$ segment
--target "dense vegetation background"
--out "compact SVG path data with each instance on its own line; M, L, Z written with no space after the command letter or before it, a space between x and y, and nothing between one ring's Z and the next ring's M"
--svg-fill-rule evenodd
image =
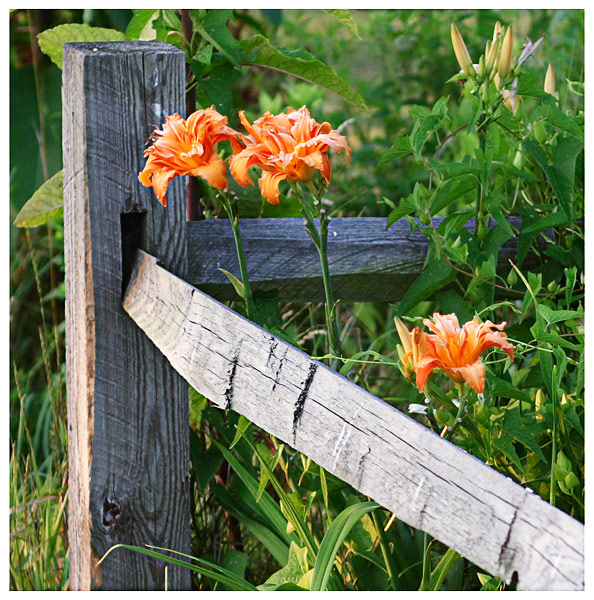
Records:
M378 364L349 364L347 371L358 383L402 409L423 400L394 366L383 363L397 360L394 315L406 316L415 324L434 311L456 312L462 322L475 315L509 323L507 333L518 345L518 361L509 369L497 354L488 364L489 402L473 407L472 422L458 430L456 442L575 517L583 521L583 143L584 19L581 10L356 10L350 17L309 10L228 10L229 30L238 41L259 35L288 51L304 49L331 67L365 101L366 112L321 86L263 68L230 69L226 55L195 37L188 54L189 74L198 107L213 104L239 129L237 111L244 108L249 118L306 104L316 120L342 126L354 152L350 166L334 159L330 197L334 216L369 216L412 219L444 254L433 256L443 271L427 268L424 281L398 305L352 304L340 306L346 356L374 351ZM10 405L11 478L10 489L11 516L10 567L12 589L66 589L68 585L67 518L67 449L65 408L63 223L59 215L38 228L10 228L11 368ZM210 467L194 474L193 554L219 564L253 584L307 584L311 563L303 554L298 519L318 542L340 511L362 500L356 492L263 432L251 430L229 451L236 434L237 414L222 415L197 393L191 393L192 459ZM133 10L13 10L10 14L10 206L11 222L38 187L61 169L61 70L39 48L36 35L61 24L79 23L131 33ZM503 589L506 585L379 509L365 515L351 531L339 553L330 589L415 589L432 584L441 589ZM499 125L480 137L479 113L467 84L448 80L460 70L450 42L450 23L457 23L472 56L478 59L497 22L513 26L518 54L526 38L546 37L523 70L518 93L524 98L517 116L501 107ZM273 323L290 339L315 357L326 353L322 311L319 306L287 304L274 308ZM479 215L497 222L496 232L476 242L459 233L467 219L475 216L476 172L489 162L490 195ZM296 203L285 197L278 209L263 202L256 187L241 191L241 216L298 216ZM493 265L502 242L518 234L521 254L537 256L531 267L497 274ZM153 24L159 38L184 47L180 11L167 10ZM452 421L447 385L434 390L444 403L418 418L437 431ZM440 216L453 217L445 231L429 232L434 182L450 191L440 199ZM555 66L558 104L541 91L549 62ZM202 185L204 216L224 216L219 205ZM507 232L501 222L510 215L523 217L522 231ZM211 577L196 575L195 585L201 589L226 589ZM250 490L253 483L266 500L257 502ZM210 11L197 11L196 23L204 22ZM279 499L295 505L290 515Z

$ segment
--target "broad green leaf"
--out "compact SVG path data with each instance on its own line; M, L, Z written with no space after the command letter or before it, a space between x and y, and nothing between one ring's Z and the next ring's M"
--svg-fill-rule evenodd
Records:
M187 568L204 576L238 591L257 591L257 588L243 578L237 576L235 573L208 561L179 552L174 550L152 546L147 548L125 544L116 544L109 549L103 556L99 564L112 552L117 549L121 548L133 551L143 555L158 559L170 564ZM172 553L181 556L197 563L198 565L164 554L163 552Z
M307 557L307 549L298 545L294 542L291 542L287 564L278 571L273 574L267 579L266 584L277 584L292 583L297 584L303 576L309 569Z
M544 90L544 81L543 76L533 71L523 71L519 78L517 92L519 96L540 98L544 98L549 95Z
M584 140L584 131L573 119L564 113L554 104L544 104L537 107L531 117L533 120L541 119L547 123L557 128L582 141Z
M523 474L524 471L519 457L514 447L514 439L509 435L504 433L499 437L492 439L492 445L499 450L512 462L519 472Z
M151 9L132 9L133 15L126 29L126 34L129 39L136 40L153 40L157 38L157 33L152 25L153 20L159 16L159 10Z
M583 311L567 310L554 310L542 304L538 304L538 310L539 312L547 322L549 324L566 321L575 318L583 318L584 314Z
M516 440L534 452L545 464L547 461L536 439L536 437L542 434L544 427L541 423L535 423L529 424L523 421L520 410L517 406L516 408L505 410L502 427L506 434L510 435Z
M422 119L416 121L410 134L409 135L410 142L415 156L418 160L420 158L422 149L430 134L435 128L439 122L439 118L437 115L429 114Z
M558 211L560 212L551 213L542 217L534 223L522 230L522 232L526 235L537 233L546 229L562 226L568 224L568 217L564 212Z
M380 505L372 501L368 501L352 505L343 510L334 520L325 535L320 546L316 559L311 586L311 591L322 591L326 589L337 554L340 547L352 528L363 516Z
M556 144L553 154L553 159L550 165L544 149L532 139L523 140L524 147L537 163L544 173L561 207L570 220L572 216L572 205L575 174L575 165L577 157L583 149L583 144L575 138L563 138Z
M233 84L240 78L241 74L237 69L226 61L221 59L216 61L212 66L207 77L200 79L200 86L210 101L209 104L214 104L215 108L222 114L228 114L231 112L233 100Z
M359 38L360 38L357 25L351 14L350 10L346 9L323 9L328 13L332 15L338 19L342 24Z
M52 217L58 217L63 215L63 171L59 171L40 186L22 208L15 219L13 224L18 227L29 228L38 226L44 224Z
M413 152L410 140L408 136L400 136L395 139L391 148L382 155L379 161L379 165L381 165L396 160Z
M129 38L123 33L113 29L94 27L82 24L69 23L60 25L42 32L38 36L39 48L60 68L62 68L62 57L64 44L78 42L96 42L125 41Z
M268 39L256 33L250 40L242 40L241 44L245 52L244 64L252 66L258 66L286 73L292 75L310 83L316 84L340 96L360 109L366 111L367 107L362 97L330 67L317 59L312 55L304 50L289 50L272 45Z
M401 199L399 206L392 210L387 219L386 229L388 229L398 221L404 217L411 214L417 210L419 203L420 184L417 182L412 193L408 196Z
M489 393L493 396L498 396L502 398L507 398L521 400L524 402L530 402L530 394L524 390L522 390L509 382L494 376L495 375L488 375L489 387Z
M221 566L241 578L245 578L245 572L248 562L249 557L247 553L228 548L225 552L221 560Z
M209 44L203 47L193 55L191 60L204 65L210 65L212 60L213 46Z
M428 252L428 257L423 272L414 281L398 305L398 315L406 314L418 303L429 298L434 293L455 279L456 273L446 260L441 257L432 243Z
M211 9L205 12L205 18L201 19L196 11L192 11L192 18L194 30L198 32L201 36L223 54L227 59L237 70L241 71L242 50L238 40L234 38L229 29L227 23L233 16L233 9Z
M450 179L463 176L464 175L477 175L481 173L482 167L475 162L471 163L441 163L433 158L429 158L429 163L432 169L438 173L438 174L444 181Z
M434 194L431 201L431 214L436 215L453 202L458 200L463 201L466 195L477 190L477 179L472 175L465 175L447 181L439 185Z

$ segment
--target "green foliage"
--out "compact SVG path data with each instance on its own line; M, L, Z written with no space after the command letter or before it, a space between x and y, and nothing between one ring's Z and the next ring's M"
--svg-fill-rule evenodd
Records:
M49 56L58 67L62 68L62 56L64 44L78 42L98 42L125 41L128 37L121 32L116 30L97 27L92 27L82 24L71 23L57 26L56 28L46 30L39 34L39 46L42 51Z
M32 230L11 229L11 358L17 368L11 392L10 576L12 589L67 589L68 565L64 537L65 471L63 227L57 208L61 205L57 171L61 170L59 88L62 47L65 42L131 39L167 41L186 51L189 97L199 108L214 104L234 125L239 108L252 117L306 104L316 119L342 125L353 151L350 167L333 162L332 183L323 197L332 216L384 216L388 227L402 219L430 241L423 271L396 306L340 303L344 360L341 373L403 410L425 401L398 370L393 317L399 313L417 326L434 311L501 323L515 347L513 363L497 350L485 352L486 386L483 402L470 392L466 412L456 427L456 391L438 370L432 378L426 414L412 415L439 434L448 426L450 440L578 519L584 519L584 210L583 11L418 10L191 10L185 16L176 9L136 9L132 11L47 11L42 22L33 11L11 11L11 219ZM192 391L191 418L193 584L197 589L332 590L505 589L505 584L379 508L332 475L233 412L223 413ZM515 115L504 105L493 83L477 90L461 77L450 43L449 23L457 23L473 57L479 56L497 21L514 26L517 46L546 32L546 39L518 74L519 107ZM323 310L313 305L279 304L273 293L255 298L255 321L315 356L326 355ZM296 198L282 194L278 208L261 201L257 187L238 190L241 216L300 216ZM41 62L31 64L28 25L40 30ZM542 90L547 63L555 63L558 99ZM202 201L207 218L223 215L217 199L204 190ZM512 265L500 260L502 244L514 238L519 246ZM171 562L159 549L138 549ZM508 217L522 218L511 226Z
M50 218L63 216L63 171L59 171L42 185L27 202L20 211L13 223L16 227L35 227L47 223Z

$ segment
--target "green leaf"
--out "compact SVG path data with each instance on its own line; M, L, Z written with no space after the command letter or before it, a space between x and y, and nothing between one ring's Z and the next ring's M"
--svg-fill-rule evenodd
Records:
M559 141L554 150L551 165L543 148L531 139L526 139L523 143L525 148L542 170L568 219L572 218L571 204L573 199L573 193L575 174L575 165L577 157L583 149L583 144L575 138L564 138Z
M583 311L567 310L554 310L542 304L538 304L538 311L543 317L549 325L554 323L566 321L575 318L583 318L584 314Z
M415 156L418 160L421 156L421 152L424 145L430 134L435 128L439 122L439 118L437 115L429 114L422 119L416 121L410 134L409 135L410 142Z
M193 55L191 61L206 65L210 65L212 60L213 46L211 45L207 45L203 47Z
M53 217L58 217L63 215L63 171L59 171L53 176L45 182L36 190L31 198L27 201L18 214L13 224L18 227L29 228L35 227L46 223Z
M191 12L194 30L200 34L202 38L214 46L237 70L241 71L242 50L238 40L234 38L227 26L227 22L233 17L233 9L212 9L206 11L203 19L201 19L196 11Z
M398 305L398 315L406 314L418 303L428 298L434 293L455 279L456 273L446 260L442 258L432 242L428 251L424 269L420 276L417 277Z
M450 548L449 548L442 557L438 564L432 572L430 577L429 586L429 591L439 591L444 580L448 572L453 566L456 561L462 556Z
M328 13L332 15L336 18L348 29L353 33L360 39L357 24L353 18L349 9L323 9Z
M152 25L154 19L159 16L159 10L151 9L132 9L133 15L126 29L126 35L129 39L136 40L156 40L157 34Z
M210 101L221 114L230 114L233 102L233 85L241 76L240 72L225 60L221 59L214 62L207 77L200 79L200 86Z
M387 219L386 229L388 229L398 221L404 217L411 214L417 210L419 203L420 184L417 182L412 193L408 196L401 199L399 206L392 210Z
M433 215L437 215L442 210L448 206L453 202L457 200L463 201L466 194L476 191L477 181L475 177L471 175L467 175L452 179L447 181L439 185L432 198L431 205L431 211Z
M281 565L285 565L288 559L289 545L290 542L282 540L272 529L263 522L259 522L260 515L253 515L261 505L254 506L246 504L254 499L251 496L243 501L242 494L249 493L245 487L235 487L231 496L222 485L219 484L214 487L214 495L241 523L243 527L247 528L263 545L277 561Z
M245 290L244 285L241 280L240 280L234 275L230 272L222 268L219 268L220 271L223 272L233 286L235 290L240 297L245 300Z
M125 544L116 544L109 549L103 556L100 562L104 560L110 553L117 549L121 548L133 551L143 555L158 559L170 564L187 568L204 576L229 587L234 590L243 591L257 591L257 588L243 578L237 576L235 573L208 561L173 550L169 549L150 546L151 549L142 547ZM197 563L198 565L164 554L163 552L172 553L181 556ZM156 549L162 551L157 553Z
M263 514L281 539L289 542L291 538L286 532L286 519L282 513L278 505L266 491L261 496L259 502L261 506ZM247 488L254 499L258 496L258 483L254 477L244 468L230 451L221 444L216 441L214 442L231 466L235 472Z
M344 509L334 520L326 533L318 551L315 564L311 587L311 591L325 591L339 549L345 539L355 524L366 514L378 507L379 505L373 501L369 501L352 505Z
M564 113L554 104L544 104L537 107L531 117L532 119L537 120L541 119L547 123L555 127L560 130L565 132L583 142L584 138L584 133L583 128L578 125L573 119Z
M504 433L499 437L493 439L492 442L493 446L502 452L514 465L523 475L524 471L519 457L515 449L513 442L514 441L511 436Z
M287 564L282 568L270 576L265 583L268 584L277 584L292 583L297 584L302 577L309 569L307 558L307 549L298 545L297 543L291 542L289 550L289 554Z
M526 235L537 233L546 229L562 226L568 224L568 216L563 212L555 212L544 216L531 225L522 230L522 233Z
M234 438L229 448L231 450L238 442L244 435L246 431L249 427L251 425L251 421L246 417L240 414L238 422L236 425L236 433Z
M241 44L246 54L244 65L258 66L289 74L311 83L316 84L340 96L362 110L366 111L367 107L362 97L330 67L317 59L312 55L304 50L289 50L272 45L268 39L256 33L250 40L242 40Z
M123 33L113 29L95 27L91 27L87 25L71 23L56 26L56 27L46 30L37 35L40 49L60 68L62 68L62 61L63 47L65 43L82 42L117 41L125 41L129 38Z
M542 434L544 426L536 422L530 425L524 422L518 406L516 408L505 410L502 427L504 431L526 447L533 451L545 464L547 461L536 439L536 437Z
M433 158L429 158L429 163L432 169L438 173L438 174L444 181L450 179L463 176L464 175L476 175L482 172L483 168L474 162L472 163L441 163Z
M379 161L379 165L381 165L396 160L413 152L410 140L408 136L400 136L395 139L391 148L382 155Z

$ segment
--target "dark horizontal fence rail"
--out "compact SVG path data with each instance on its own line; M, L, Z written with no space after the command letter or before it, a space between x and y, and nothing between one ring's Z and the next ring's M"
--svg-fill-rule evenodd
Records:
M401 299L423 268L429 242L427 237L418 231L411 233L409 224L402 219L386 231L386 218L335 218L330 223L328 243L329 264L335 297L347 301L395 301ZM276 219L241 219L241 228L252 290L278 290L279 300L307 302L324 300L323 284L318 255L305 229L302 219L294 218ZM221 268L239 275L239 267L230 222L224 218L187 223L186 234L188 253L188 281L203 291L220 300L238 299L235 291ZM502 246L498 258L499 273L507 273L510 269L509 259L515 260L518 244L517 238L511 238ZM508 220L516 228L521 225L521 218L513 217ZM465 226L474 230L474 218ZM434 224L437 228L443 219L435 218Z
M583 525L401 412L215 300L158 265L157 259L141 251L124 302L124 309L170 361L176 370L218 408L235 410L396 514L398 518L434 536L490 573L518 583L519 590L583 589Z

